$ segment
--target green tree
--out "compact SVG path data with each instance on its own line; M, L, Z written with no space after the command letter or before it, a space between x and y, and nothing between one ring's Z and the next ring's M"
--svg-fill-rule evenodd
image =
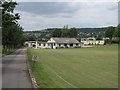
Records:
M72 28L68 30L68 36L72 38L75 37L77 37L77 32L76 28Z
M117 38L117 42L118 40L120 44L120 23L116 28L114 32L114 37Z
M63 28L62 31L61 37L69 37L68 32L69 31L68 28Z
M55 29L52 33L52 37L61 37L62 32L61 29Z
M21 19L20 18L20 15L19 14L14 12L14 10L17 4L16 2L8 1L0 1L1 5L2 4L1 8L2 6L2 37L3 35L2 40L4 50L6 48L14 48L18 46L22 45L22 44L24 40L23 32L23 28L19 25L17 20Z
M52 33L52 37L68 37L72 38L73 37L77 37L77 29L75 28L67 29L69 28L64 28L60 29L55 29Z
M105 33L105 36L108 37L109 37L110 41L110 43L112 43L112 39L115 28L111 26L109 27L108 27Z
M38 39L34 36L27 36L27 40L30 41L36 41Z
M114 37L120 37L120 23L116 28L114 32Z

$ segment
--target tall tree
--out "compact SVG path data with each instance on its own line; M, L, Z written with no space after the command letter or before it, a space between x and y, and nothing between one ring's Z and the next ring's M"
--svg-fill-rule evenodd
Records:
M116 37L120 37L120 23L116 28L114 32L114 36Z
M108 37L109 37L110 41L110 43L112 43L112 39L115 28L111 26L109 27L108 27L105 33L105 36Z
M6 1L0 1L2 5L2 37L3 35L2 40L4 50L6 48L13 48L19 45L21 45L23 37L23 30L21 26L19 25L17 20L21 19L20 18L20 15L19 14L14 12L15 6L16 8L17 3L12 1L8 1L4 0Z
M120 44L120 23L116 28L114 32L114 37L116 37Z

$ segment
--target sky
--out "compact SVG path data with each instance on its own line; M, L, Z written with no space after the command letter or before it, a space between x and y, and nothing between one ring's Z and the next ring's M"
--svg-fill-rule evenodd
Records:
M108 2L107 0L105 1L96 2L93 0L90 2L87 0L83 1L85 2L74 0L74 2L70 2L66 1L62 2L47 2L49 1L44 2L40 2L37 0L33 2L24 2L20 0L18 2L19 5L16 7L15 12L20 14L21 18L19 21L20 25L24 28L24 31L28 31L41 30L48 28L61 28L68 24L69 28L75 27L78 28L84 28L99 27L116 26L117 26L118 22L118 2L112 0Z

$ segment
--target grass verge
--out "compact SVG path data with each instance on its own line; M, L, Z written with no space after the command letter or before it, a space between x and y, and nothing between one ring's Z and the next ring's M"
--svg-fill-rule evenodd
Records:
M33 74L35 75L38 85L43 88L117 88L118 84L118 46L116 45L106 45L104 46L98 46L91 48L83 48L65 49L36 49L30 49L30 47L27 51L29 61L32 68ZM38 55L39 57L39 61L35 63L34 64L32 60L31 60L33 55Z

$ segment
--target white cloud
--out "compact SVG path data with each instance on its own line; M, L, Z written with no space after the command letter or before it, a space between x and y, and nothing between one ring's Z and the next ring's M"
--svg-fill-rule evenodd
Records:
M117 24L118 18L117 14L118 16L118 9L114 8L111 7L111 5L113 6L114 5L118 5L114 3L114 4L112 2L112 4L105 3L107 4L103 3L83 3L86 4L82 6L84 7L81 7L85 9L80 9L76 14L75 16L80 18L77 18L83 23L87 23L85 24L89 23L93 23L97 25L98 24L99 25L100 24L104 24L102 25L107 24L112 24L110 25L114 24L113 25ZM114 10L111 10L112 9Z
M47 28L52 27L63 27L63 26L68 24L71 27L94 27L107 26L112 25L116 26L118 22L118 9L115 7L117 7L117 3L106 3L100 2L102 3L96 2L92 2L86 3L88 2L84 3L83 3L79 5L79 3L69 3L68 2L69 6L73 7L77 7L78 9L77 11L73 13L74 12L68 13L67 15L67 13L63 13L57 14L57 13L51 16L47 15L48 16L37 14L35 14L31 12L16 10L16 12L19 12L21 17L21 20L19 22L24 29L27 30L38 30ZM68 17L68 14L71 14L69 16L71 17Z
M66 21L68 21L68 19L64 17L61 17L62 13L60 16L56 17L46 17L31 13L22 11L17 11L16 9L16 12L20 13L21 19L19 22L21 26L24 26L22 27L26 30L35 30L44 29L48 27L56 27L54 26L60 27L67 24Z

